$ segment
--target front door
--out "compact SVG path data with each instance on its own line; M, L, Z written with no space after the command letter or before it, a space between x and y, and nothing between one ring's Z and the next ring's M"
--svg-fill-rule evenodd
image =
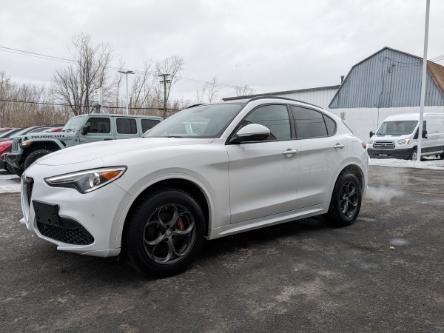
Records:
M111 128L111 123L110 118L102 117L90 117L87 121L85 125L87 128L87 133L83 134L80 134L80 142L85 143L106 140L113 140L113 134Z
M238 223L290 211L297 208L296 200L297 194L296 183L297 175L296 156L294 152L295 142L292 138L289 113L286 105L275 104L261 106L250 112L242 122L243 126L250 123L257 123L268 127L271 132L269 140L261 142L226 145L229 159L229 168L231 223Z

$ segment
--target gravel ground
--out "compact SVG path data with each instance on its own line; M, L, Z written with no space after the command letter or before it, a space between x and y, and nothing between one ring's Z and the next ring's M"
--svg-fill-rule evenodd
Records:
M442 171L372 166L370 172L370 186L358 223L346 228L330 230L321 218L290 223L209 242L199 260L186 272L176 277L155 280L139 275L127 266L112 259L102 259L57 252L53 246L28 233L18 221L21 216L18 194L0 194L0 332L46 331L123 331L127 332L184 331L243 331L268 332L272 331L363 332L444 332L444 179Z

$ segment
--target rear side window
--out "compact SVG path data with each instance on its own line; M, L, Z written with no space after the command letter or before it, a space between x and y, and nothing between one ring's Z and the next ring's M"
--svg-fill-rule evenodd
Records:
M136 120L132 118L118 118L117 117L116 122L117 133L122 134L137 134L137 127Z
M89 118L86 125L89 126L88 131L88 133L102 133L102 134L106 133L110 133L110 119L108 118Z
M323 116L320 112L313 110L301 107L291 106L291 109L295 124L296 138L299 139L304 139L324 137L328 137L327 127Z
M271 140L286 141L291 140L291 133L289 117L288 111L286 105L265 105L255 109L243 120L244 126L251 123L255 123L260 124L270 129L271 134L269 139Z
M145 132L150 129L156 125L160 122L160 120L150 119L141 119L142 131L143 132Z
M327 132L328 136L333 136L336 132L336 122L332 119L329 117L325 115L323 115L324 120L327 128Z

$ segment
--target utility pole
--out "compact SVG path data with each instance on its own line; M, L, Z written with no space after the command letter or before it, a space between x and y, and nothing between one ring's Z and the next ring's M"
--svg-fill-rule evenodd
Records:
M172 82L171 81L171 80L167 78L171 75L166 73L158 75L158 76L162 78L163 79L159 82L164 85L163 86L164 97L163 100L163 118L166 118L167 116L167 84Z
M425 28L424 45L423 59L422 70L422 83L421 87L420 108L420 112L418 134L417 161L421 161L422 144L423 128L423 118L425 102L426 87L427 71L427 58L428 44L429 22L430 4L430 0L426 0Z
M130 114L129 113L129 100L128 83L128 75L131 74L135 74L135 72L131 70L123 71L119 70L118 72L125 75L126 83L126 115Z

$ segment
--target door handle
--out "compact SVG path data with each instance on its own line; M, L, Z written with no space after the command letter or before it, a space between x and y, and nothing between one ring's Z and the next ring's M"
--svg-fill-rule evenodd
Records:
M336 143L333 147L333 148L338 149L343 149L345 146L344 145L340 143Z
M291 148L287 149L282 153L285 157L290 158L294 156L294 155L298 153L299 152L295 149L289 149Z

